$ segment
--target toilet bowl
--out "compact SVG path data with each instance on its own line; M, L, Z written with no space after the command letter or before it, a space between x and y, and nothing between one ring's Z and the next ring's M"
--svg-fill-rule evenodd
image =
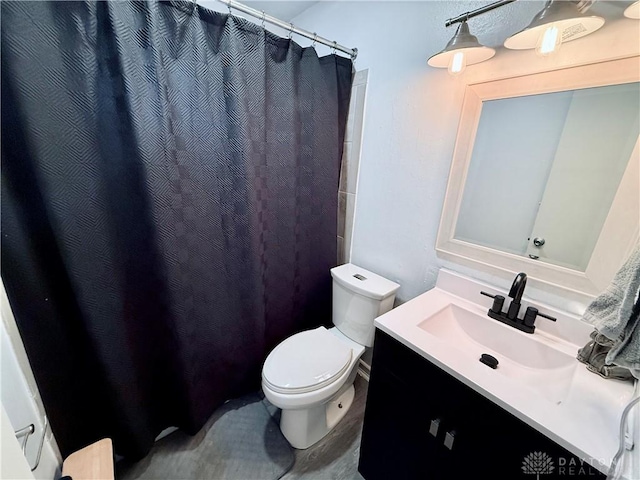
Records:
M398 285L373 273L351 264L347 264L332 269L333 282L333 328L320 327L298 333L284 340L268 356L262 369L262 389L267 399L275 406L281 409L280 429L293 448L306 449L326 436L345 415L353 402L355 390L353 386L360 358L367 347L372 345L374 329L373 322L376 317L391 309Z
M281 430L285 437L294 448L306 449L324 437L344 416L350 407L354 397L354 382L360 358L365 351L365 347L354 342L334 328L327 330L324 326L314 330L306 331L290 337L278 346L267 359L263 368L262 389L267 399L275 406L282 409L280 424Z

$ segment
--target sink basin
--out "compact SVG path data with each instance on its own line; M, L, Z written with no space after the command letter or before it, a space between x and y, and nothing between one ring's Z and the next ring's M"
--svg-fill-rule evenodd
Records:
M487 366L488 370L507 377L518 383L534 390L551 402L558 405L565 399L570 389L575 370L578 364L575 357L544 343L531 334L527 334L489 318L453 304L450 304L420 323L418 327L450 345L463 355L474 361L479 361L480 355L487 353L499 360L499 366L494 370Z

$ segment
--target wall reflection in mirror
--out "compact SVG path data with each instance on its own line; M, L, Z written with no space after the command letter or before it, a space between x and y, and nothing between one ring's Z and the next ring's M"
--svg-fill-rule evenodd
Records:
M585 271L639 136L640 83L629 83L601 87L484 101L477 130L453 238L482 246L581 271Z

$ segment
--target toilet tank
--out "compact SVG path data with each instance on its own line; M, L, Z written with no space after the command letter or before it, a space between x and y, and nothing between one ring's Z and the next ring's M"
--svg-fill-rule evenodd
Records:
M373 345L374 331L374 319L392 309L396 292L400 286L393 282L365 269L352 264L346 264L330 269L333 280L333 296L332 319L334 325L346 336L360 344L369 347Z

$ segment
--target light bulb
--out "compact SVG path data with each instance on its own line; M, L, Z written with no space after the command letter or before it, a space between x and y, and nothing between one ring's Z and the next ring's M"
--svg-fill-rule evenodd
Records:
M551 24L540 37L535 48L536 53L541 56L547 56L558 51L562 43L562 33L556 25Z
M463 51L458 51L452 56L448 67L448 71L450 75L458 75L462 73L466 68L467 62L466 56Z

